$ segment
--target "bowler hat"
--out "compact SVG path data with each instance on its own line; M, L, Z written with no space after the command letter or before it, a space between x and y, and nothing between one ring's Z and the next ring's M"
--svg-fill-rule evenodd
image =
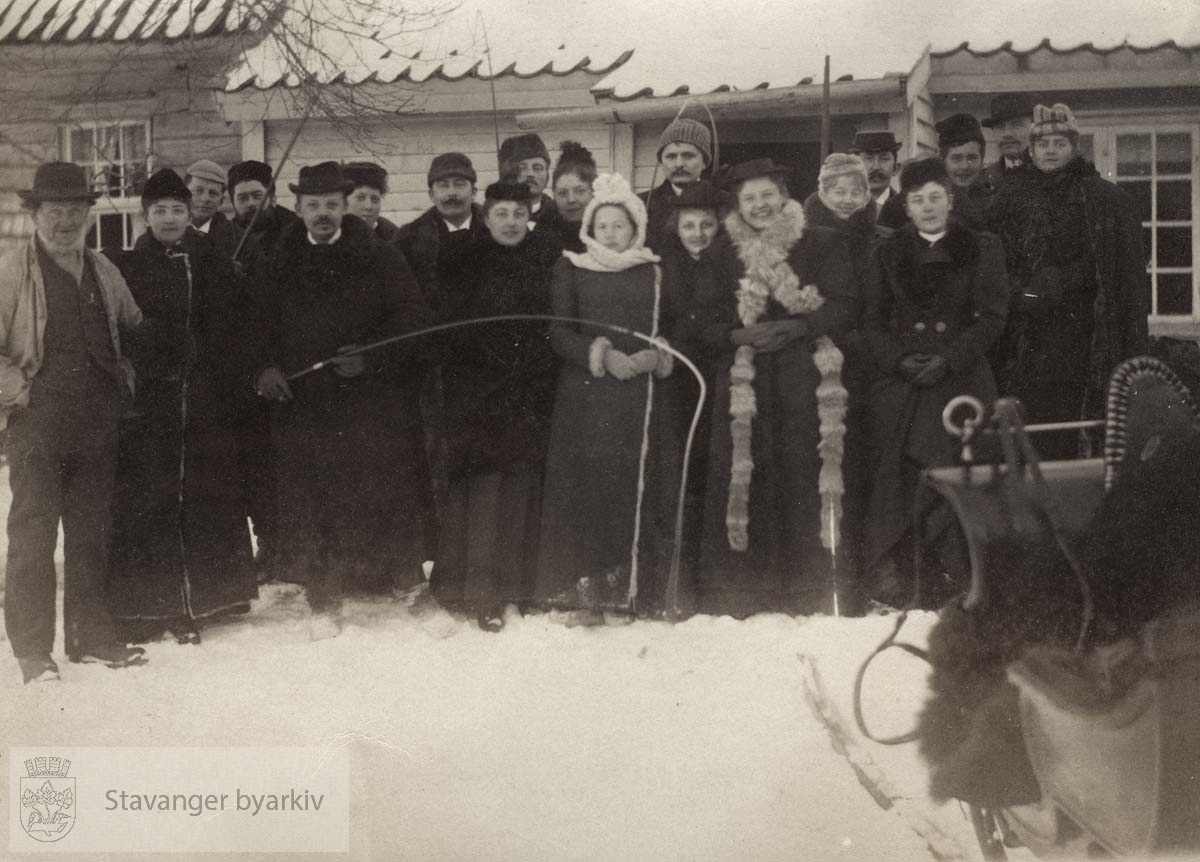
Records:
M855 154L877 152L888 152L895 153L901 148L901 143L896 140L894 134L890 131L861 131L855 133L852 143L847 149L848 153Z
M748 180L773 176L785 176L790 173L789 169L774 162L770 157L745 161L733 166L725 178L727 187L733 188Z
M456 152L450 152L437 155L432 161L427 176L427 182L429 186L440 180L454 178L464 179L474 184L477 180L477 175L470 160L466 155Z
M32 189L18 191L18 195L27 203L34 204L49 201L87 201L93 204L102 194L93 190L88 182L84 168L73 163L56 161L42 164L36 170Z
M342 169L345 179L353 184L355 188L365 185L375 189L382 194L386 194L388 190L387 171L383 166L370 162L347 162L342 165Z
M170 168L163 168L151 176L145 183L141 197L143 205L148 205L158 200L170 199L188 202L193 198L191 192L176 172Z
M701 180L685 185L678 194L674 196L671 202L673 208L677 210L692 209L700 209L713 210L720 212L732 206L732 200L729 195L710 182Z
M299 174L299 181L296 185L289 183L289 189L295 194L322 194L341 193L345 194L353 190L354 184L344 178L340 165L334 161L325 161L312 166L301 167Z
M1033 97L1024 93L1004 93L993 98L990 103L989 110L990 115L981 121L981 125L985 127L993 127L1005 121L1020 117L1032 117L1035 101Z

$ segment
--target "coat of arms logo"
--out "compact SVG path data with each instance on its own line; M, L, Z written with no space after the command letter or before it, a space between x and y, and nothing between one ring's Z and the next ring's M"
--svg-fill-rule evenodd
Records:
M76 778L67 776L72 762L59 757L35 757L24 761L28 777L20 777L21 824L24 831L36 840L44 842L57 841L66 835L74 825L76 808Z

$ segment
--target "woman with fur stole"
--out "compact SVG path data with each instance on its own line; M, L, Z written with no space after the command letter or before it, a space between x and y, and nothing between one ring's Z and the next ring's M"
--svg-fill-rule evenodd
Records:
M559 378L551 425L538 570L538 594L543 604L571 612L568 622L591 624L601 622L606 611L624 615L661 609L671 550L671 531L680 476L676 394L669 378L674 367L670 355L638 338L591 324L559 322L552 324L551 343L564 362ZM600 175L582 221L580 233L586 252L565 252L552 274L552 305L555 316L610 323L657 338L668 320L657 256L644 247L647 211L620 175Z
M833 230L807 227L800 203L787 197L785 170L767 158L736 165L731 174L736 207L723 222L731 242L723 262L723 276L710 290L699 290L692 300L699 331L717 356L712 431L701 543L699 583L701 612L742 617L770 609L802 614L827 609L832 594L830 552L841 526L842 460L847 395L841 381L842 354L831 339L850 330L858 314L852 263L840 237Z
M867 565L876 582L873 598L898 607L906 601L912 576L904 565L911 557L910 539L914 496L921 470L944 461L951 455L951 442L942 425L942 411L952 397L969 393L988 405L997 398L996 384L985 354L1004 329L1008 292L1003 249L998 238L988 233L977 233L950 219L954 190L941 160L926 159L907 164L901 175L901 195L911 222L876 245L866 286L862 333L880 375L871 389L872 417L877 462L867 525Z

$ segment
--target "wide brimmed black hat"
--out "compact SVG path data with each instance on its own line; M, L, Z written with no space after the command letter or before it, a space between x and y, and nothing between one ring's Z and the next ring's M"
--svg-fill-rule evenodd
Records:
M78 201L85 200L93 204L102 194L94 191L89 183L84 168L73 163L56 161L43 164L37 168L32 189L17 191L20 198L31 205L51 201Z
M733 204L732 197L712 183L702 180L684 185L679 194L675 195L671 202L672 207L676 210L693 209L708 209L720 211L730 208Z
M532 190L528 184L520 182L504 181L499 181L488 186L485 191L485 199L496 201L512 201L527 204L531 202L534 196Z
M234 164L228 171L228 187L231 193L235 191L238 184L244 181L258 181L267 189L271 188L273 184L272 169L266 163L255 160L247 160Z
M190 202L192 195L190 191L178 174L173 169L165 168L155 173L146 182L141 197L143 205L148 205L158 200L169 199Z
M990 103L989 116L981 121L981 125L989 128L1011 119L1022 117L1032 117L1034 107L1036 100L1032 95L1023 93L1005 93L994 97Z
M906 163L902 169L900 175L901 194L905 195L912 189L919 188L930 182L936 182L946 185L950 184L949 176L943 160L937 157L928 157Z
M852 143L847 149L847 153L854 154L877 152L888 152L895 153L901 148L901 143L896 140L894 134L890 131L861 131L855 133Z
M773 176L786 176L790 174L790 170L786 167L778 164L768 157L745 161L733 166L724 177L726 187L732 189L749 180Z
M355 188L365 185L375 189L382 194L388 193L387 171L383 166L370 162L347 162L342 165L343 175L347 181L352 182Z
M982 148L986 146L986 140L979 122L973 115L966 113L956 113L937 123L935 127L938 134L938 145L940 149L944 150L971 142L977 142Z
M342 172L340 164L334 161L325 161L312 166L301 167L297 184L289 184L289 189L295 194L316 194L347 193L353 190L354 184L346 179Z

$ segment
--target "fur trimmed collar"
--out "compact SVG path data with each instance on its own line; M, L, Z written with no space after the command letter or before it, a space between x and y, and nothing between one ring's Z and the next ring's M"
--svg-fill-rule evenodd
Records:
M959 268L973 266L978 262L980 255L978 239L973 231L951 218L945 235L940 241L940 245L945 251L954 267ZM889 260L902 269L914 269L917 265L916 256L928 246L928 242L920 236L915 226L911 222L885 239L885 247Z
M782 252L785 256L790 249L803 235L806 225L806 221L801 204L793 199L789 199L784 205L779 217L764 229L760 231L749 225L736 209L726 216L724 223L727 233L739 250L739 255L745 255L751 246L765 246Z

